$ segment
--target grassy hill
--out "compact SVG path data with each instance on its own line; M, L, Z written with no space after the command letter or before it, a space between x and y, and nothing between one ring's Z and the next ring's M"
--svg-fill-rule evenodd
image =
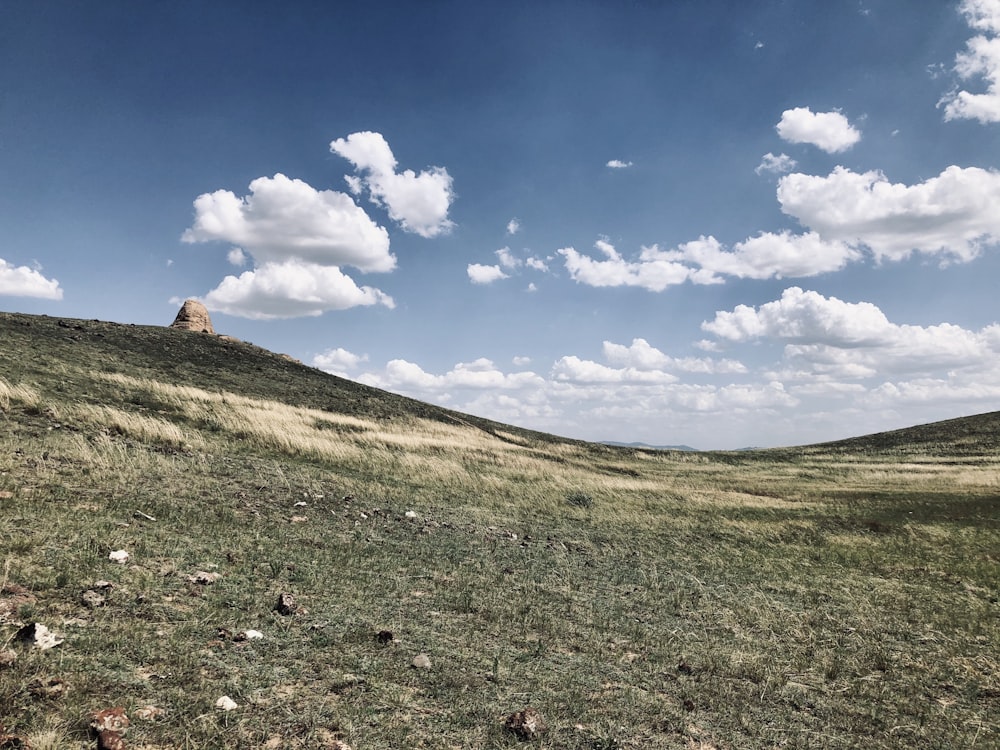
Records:
M1000 742L1000 414L985 415L818 446L747 452L656 451L580 443L462 415L330 376L246 343L169 329L0 313L0 747L91 748L90 714L119 705L131 716L127 748L507 748L521 745L588 750L619 748L996 747ZM531 705L550 727L538 740L525 741L502 726L506 715ZM44 651L17 637L37 621L63 641ZM237 704L230 712L214 708L223 695Z

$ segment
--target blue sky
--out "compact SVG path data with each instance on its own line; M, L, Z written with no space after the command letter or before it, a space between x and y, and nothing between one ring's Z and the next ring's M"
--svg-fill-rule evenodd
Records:
M0 0L0 309L166 326L185 297L204 300L218 330L350 378L478 415L578 438L722 448L803 444L1000 409L1000 317L995 300L1000 268L1000 0L915 3L911 0L599 2L161 3Z

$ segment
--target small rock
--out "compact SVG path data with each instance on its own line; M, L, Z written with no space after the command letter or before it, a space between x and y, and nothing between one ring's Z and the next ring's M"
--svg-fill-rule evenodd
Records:
M307 507L307 504L308 505L306 501L299 501L295 503L294 502L294 507Z
M134 717L140 720L147 721L156 719L165 715L166 711L159 707L150 704L134 710Z
M41 650L48 650L64 642L63 639L57 638L45 625L36 622L27 625L18 630L15 634L14 639L19 642L24 643Z
M117 563L122 564L126 563L130 558L130 554L126 550L122 549L123 550L117 550L110 552L109 556L108 556L110 560Z
M17 659L17 653L11 649L0 651L0 668L8 667L13 665Z
M415 519L419 516L418 515L417 513L411 510L405 512L405 517L409 519Z
M90 728L97 733L108 731L112 732L121 733L125 732L130 723L123 707L115 707L94 712L91 716Z
M122 733L106 730L97 733L97 750L127 750Z
M196 571L194 574L186 576L188 582L201 585L210 585L223 577L220 573L214 572Z
M215 706L216 709L226 712L231 711L238 708L238 704L228 696L222 696L216 701Z
M427 654L421 653L414 657L411 664L414 668L421 669L431 669L431 660Z
M304 523L308 521L308 517L298 515L294 515L290 518L292 523Z
M520 739L528 741L537 739L548 731L548 726L538 711L529 706L512 714L505 719L504 727Z
M274 608L280 615L287 616L295 614L298 610L297 604L295 598L290 593L280 593Z
M263 639L265 635L261 632L253 629L249 629L239 632L234 638L234 640L239 642L257 640Z

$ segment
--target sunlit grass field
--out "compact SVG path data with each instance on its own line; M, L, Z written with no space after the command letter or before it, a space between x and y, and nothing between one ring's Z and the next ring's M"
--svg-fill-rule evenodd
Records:
M988 748L1000 746L1000 414L987 415L823 446L728 453L638 451L564 440L432 407L341 380L243 343L167 329L0 314L0 655L0 747L90 748L90 714L120 705L131 718L127 748L635 748ZM526 742L504 728L504 717L528 705L542 713L549 731ZM15 638L23 625L45 624L63 643L43 651ZM288 615L274 610L279 594L292 594L297 607ZM229 712L214 707L222 695L237 703ZM125 564L108 559L117 549L129 552ZM412 666L421 653L431 666Z

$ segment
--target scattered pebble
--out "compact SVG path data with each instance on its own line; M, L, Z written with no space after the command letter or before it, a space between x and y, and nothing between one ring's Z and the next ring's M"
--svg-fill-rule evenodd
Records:
M166 711L159 707L149 704L134 711L134 717L138 719L146 721L153 720L162 716L165 715Z
M264 635L261 631L250 629L239 632L234 638L235 641L245 641L260 640L264 638Z
M238 708L238 704L233 699L228 696L222 696L215 702L215 708L222 711L227 712Z
M117 563L122 564L126 563L130 559L130 555L125 549L112 551L109 555L109 559Z
M418 515L415 511L410 510L405 512L405 517L409 519L415 519L419 516Z
M431 660L427 654L422 653L415 656L412 661L412 667L419 669L431 669Z
M308 521L308 517L298 515L294 515L290 518L292 523L303 523Z

